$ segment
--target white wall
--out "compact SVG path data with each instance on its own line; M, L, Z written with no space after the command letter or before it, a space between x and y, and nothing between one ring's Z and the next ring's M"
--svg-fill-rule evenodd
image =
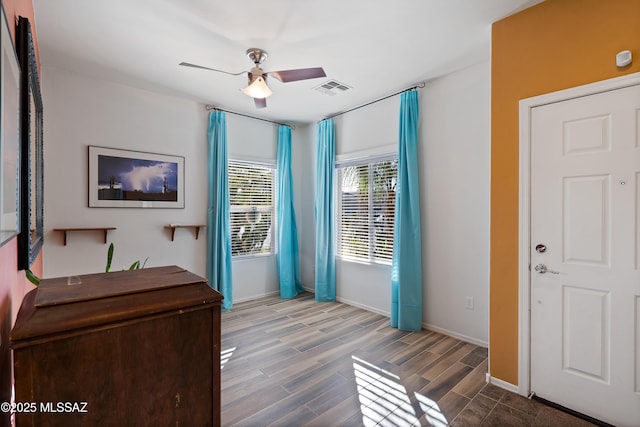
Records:
M420 131L419 165L421 186L423 287L423 323L430 328L487 346L488 338L489 217L490 163L490 64L486 62L429 82L426 88L419 90L421 124ZM397 151L398 123L400 97L396 96L335 118L337 151L338 160ZM336 267L336 293L339 300L388 315L390 310L390 267L337 260ZM303 234L302 257L306 264L313 261L314 243L307 233ZM301 157L310 163L309 170L313 170L315 163L315 132L307 130L313 140ZM310 191L303 194L304 202L302 210L306 217L313 213L313 186ZM313 266L304 265L304 276L313 278ZM474 310L465 309L466 297L473 298ZM307 288L313 289L312 282L306 282Z
M296 203L296 210L298 230L301 271L301 278L304 288L311 292L315 292L315 227L314 210L315 172L316 128L315 124L301 125L297 130L299 137L292 145L292 150L295 163L293 163L294 187L294 199Z
M423 238L424 321L431 327L488 346L490 187L490 65L488 61L428 83L427 87L421 90L421 141L423 149L420 154L422 226ZM465 309L466 296L474 299L474 310Z
M147 267L176 264L202 276L206 275L206 231L201 229L199 240L195 240L193 230L177 230L173 242L164 226L171 223L188 224L206 224L207 190L207 142L208 113L200 103L90 78L52 67L44 67L42 74L43 101L45 106L44 127L45 213L44 278L100 272L104 270L107 248L98 232L77 232L68 234L68 246L62 246L62 235L51 230L57 228L114 226L118 229L109 232L108 240L115 243L114 270L130 265L134 260L149 257ZM87 208L88 145L185 156L185 209ZM273 125L227 114L228 153L231 158L276 162L277 129ZM234 301L255 297L277 291L277 273L274 256L233 262Z

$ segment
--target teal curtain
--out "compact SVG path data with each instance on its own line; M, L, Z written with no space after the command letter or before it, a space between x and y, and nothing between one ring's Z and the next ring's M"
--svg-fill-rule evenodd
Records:
M297 227L294 207L291 156L291 129L286 126L279 126L277 156L277 204L276 208L277 222L277 262L280 285L280 298L294 298L303 288L300 279L300 272Z
M315 235L316 239L315 268L315 301L335 301L335 258L334 237L335 233L334 216L333 181L335 162L335 135L333 119L327 119L320 122L317 127L316 187L315 192Z
M418 122L419 118L418 97L416 90L411 90L401 95L401 101L399 131L397 186L394 225L394 243L392 261L392 281L391 326L402 330L419 331L422 327L422 273L420 211L418 166Z
M207 220L207 279L210 286L224 296L222 310L229 310L232 306L232 270L230 224L230 204L227 167L228 163L227 154L226 113L218 111L210 112L208 131L208 154L209 176Z

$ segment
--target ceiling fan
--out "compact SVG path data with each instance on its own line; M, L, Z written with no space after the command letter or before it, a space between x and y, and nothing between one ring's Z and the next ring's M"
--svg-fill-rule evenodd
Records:
M249 71L244 71L237 73L233 73L189 63L182 62L178 65L220 72L232 75L248 74L248 86L241 91L254 99L256 108L266 108L266 98L272 94L266 83L267 76L271 76L284 83L315 78L326 77L324 70L320 67L275 71L265 72L260 68L260 64L266 60L268 53L262 49L256 48L251 48L246 51L247 57L256 65Z

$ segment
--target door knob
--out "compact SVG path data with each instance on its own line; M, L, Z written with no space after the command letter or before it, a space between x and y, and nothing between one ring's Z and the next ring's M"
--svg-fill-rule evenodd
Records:
M549 273L552 274L560 274L560 272L551 270L549 270L545 264L537 264L534 268L536 272L540 273L541 274Z

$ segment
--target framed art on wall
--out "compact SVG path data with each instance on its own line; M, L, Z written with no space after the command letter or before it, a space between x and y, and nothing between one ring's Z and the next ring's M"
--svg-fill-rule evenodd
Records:
M43 245L43 187L43 106L31 27L29 20L23 17L19 17L16 38L16 47L21 68L21 105L20 109L21 125L21 140L20 225L20 233L18 237L18 269L29 269L38 255Z
M1 97L0 104L0 237L0 247L20 232L19 213L20 167L20 68L10 33L7 19L3 7L2 12L0 36L1 49L0 90Z
M89 146L89 207L126 207L149 208L184 208L184 157L93 146Z

